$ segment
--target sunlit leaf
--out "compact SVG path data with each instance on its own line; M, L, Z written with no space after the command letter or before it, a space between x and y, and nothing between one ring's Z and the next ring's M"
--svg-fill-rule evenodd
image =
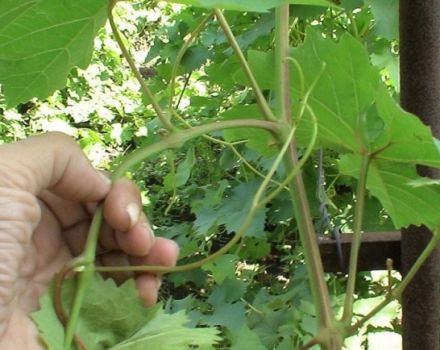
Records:
M69 72L74 67L86 68L91 58L93 47L93 39L106 20L108 3L104 0L74 0L56 1L49 0L31 1L20 0L15 2L9 1L0 3L0 41L0 82L3 86L5 95L9 106L15 105L21 102L25 102L33 97L46 98L56 90L64 86Z

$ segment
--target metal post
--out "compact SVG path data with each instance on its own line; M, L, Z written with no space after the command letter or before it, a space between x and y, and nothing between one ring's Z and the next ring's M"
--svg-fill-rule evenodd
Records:
M431 127L435 137L440 138L440 0L400 0L400 14L401 104L404 109L419 116L423 122ZM408 287L403 296L403 350L438 350L440 343L439 319L440 315L440 250L437 250L422 268L414 280ZM405 275L429 240L432 235L426 227L411 227L402 231L402 270ZM440 172L426 168L420 168L419 173L426 176L439 178Z

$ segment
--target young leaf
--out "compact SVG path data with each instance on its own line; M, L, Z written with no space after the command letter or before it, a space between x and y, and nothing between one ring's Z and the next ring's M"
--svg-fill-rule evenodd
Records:
M173 349L174 350L186 350L191 346L210 346L220 341L218 334L218 330L214 328L200 328L192 329L185 326L189 321L183 310L171 315L166 314L162 311L159 311L155 318L128 339L108 349L111 350L142 350L146 349L165 350Z
M106 20L108 3L106 0L69 0L59 1L45 0L35 1L25 0L13 1L9 0L0 4L0 35L2 39L0 43L0 82L3 86L8 106L13 106L27 101L33 97L46 98L56 90L64 86L69 72L74 67L86 68L91 58L93 47L93 39Z

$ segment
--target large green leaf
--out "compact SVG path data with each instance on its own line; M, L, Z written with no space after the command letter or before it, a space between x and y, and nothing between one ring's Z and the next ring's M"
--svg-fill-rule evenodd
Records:
M292 50L292 57L297 60L303 71L306 92L317 78L318 82L311 93L308 102L317 116L319 130L319 140L322 145L339 151L355 154L343 158L341 165L341 172L355 177L359 175L360 155L367 153L372 155L367 187L381 202L392 218L397 228L411 224L425 224L432 228L437 226L440 220L440 216L435 208L440 201L440 192L431 187L415 188L408 185L409 181L417 180L416 165L440 167L440 156L438 148L430 130L416 117L402 110L381 82L379 75L369 61L368 52L359 42L349 35L344 35L338 43L324 38L317 32L309 30L304 44ZM312 124L311 116L307 113L300 122L297 135L299 145L306 145L310 137ZM296 112L299 107L300 92L299 85L300 80L298 70L292 67L292 91Z
M82 338L89 347L96 350L105 349L129 337L148 322L156 314L158 307L148 308L143 307L143 301L139 298L134 281L130 279L118 288L112 279L105 280L97 274L90 287L91 293L87 293L81 310L78 331ZM40 301L41 306L40 310L32 314L32 318L37 324L42 340L47 346L49 350L57 350L61 348L64 337L64 328L57 318L51 298L52 292L47 292ZM69 280L64 283L63 290L63 299L67 307L72 299L75 286L74 280ZM120 307L120 300L124 300L124 308Z
M440 220L439 204L440 202L440 188L437 186L430 186L414 187L411 183L422 178L417 174L415 166L409 165L404 165L377 160L373 160L369 168L369 172L367 182L367 187L371 194L379 198L382 204L392 219L395 226L399 228L408 226L412 224L417 225L425 225L433 229L438 227ZM340 170L343 174L358 177L359 169L361 161L361 157L357 155L344 155L340 162Z
M286 0L239 0L241 1L233 0L168 0L171 2L178 3L200 7L211 8L219 8L231 10L242 11L249 11L262 12L280 5L286 2Z
M182 0L167 0L171 2L178 3L200 7L211 8L218 8L230 10L241 11L246 11L263 12L280 5L286 3L305 5L318 6L335 7L335 5L330 2L326 0L254 0Z
M324 38L317 32L309 30L304 44L292 50L292 55L300 64L304 73L306 90L310 88L313 82L319 79L311 94L308 102L318 118L319 132L319 139L322 144L331 148L360 154L367 150L372 153L376 153L374 157L392 161L440 167L440 156L431 132L417 117L402 110L385 89L375 68L370 64L368 53L360 43L348 34L343 36L339 43ZM300 123L297 136L300 145L308 145L312 124L310 116L306 115ZM299 75L297 70L292 67L292 93L297 111L299 104Z
M319 119L319 136L322 143L333 148L342 149L358 152L363 148L363 138L359 131L362 123L362 118L373 104L379 80L378 72L369 64L369 58L362 44L348 35L344 35L338 43L323 38L319 33L312 30L308 30L305 43L297 48L292 49L292 55L299 63L304 74L306 89L309 89L313 82L319 79L318 83L313 90L308 102ZM310 137L312 127L310 118L305 118L301 124L297 134L300 144L306 145ZM292 64L292 94L294 98L294 105L298 108L299 94L299 73Z
M375 150L379 151L375 154L375 159L381 159L401 163L418 164L435 167L440 167L440 156L436 141L432 135L431 129L423 124L418 118L402 109L393 99L382 84L376 95L376 104L377 112L384 124L382 135L377 138L375 144Z
M93 48L93 40L99 28L105 23L108 4L107 0L72 0L56 1L48 0L32 1L28 0L8 1L0 3L0 82L3 86L8 105L12 106L28 100L33 97L46 98L56 90L64 86L68 74L73 67L85 68L90 61Z

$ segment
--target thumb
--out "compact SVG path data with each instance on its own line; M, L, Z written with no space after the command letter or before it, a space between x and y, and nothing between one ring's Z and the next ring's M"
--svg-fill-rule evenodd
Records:
M74 140L63 133L54 132L35 136L19 142L0 146L0 187L7 187L20 189L37 195L47 188L65 199L81 201L98 201L104 198L110 188L110 182L103 177L90 163Z

